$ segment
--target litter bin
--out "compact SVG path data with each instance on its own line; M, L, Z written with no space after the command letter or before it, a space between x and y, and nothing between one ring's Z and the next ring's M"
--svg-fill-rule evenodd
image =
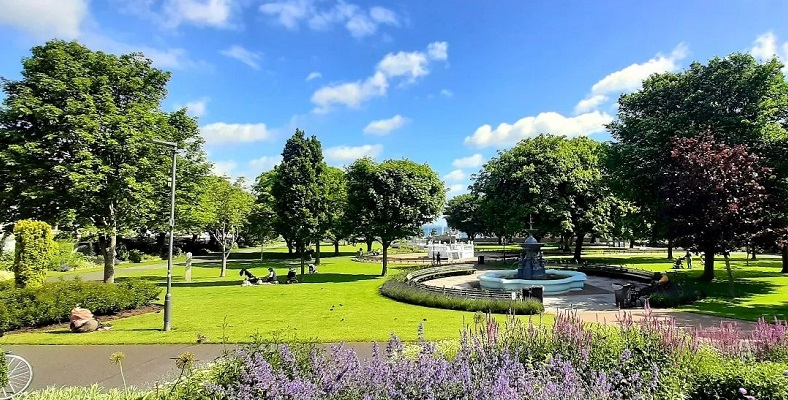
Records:
M484 264L484 257L485 256L482 255L478 256L478 264Z
M522 289L522 299L535 299L543 303L543 293L544 289L543 286L532 286L534 287L526 288Z

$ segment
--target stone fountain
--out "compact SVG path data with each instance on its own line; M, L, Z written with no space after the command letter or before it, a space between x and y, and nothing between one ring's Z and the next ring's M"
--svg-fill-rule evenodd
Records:
M542 286L544 295L559 294L576 290L582 290L587 279L585 274L577 271L546 269L546 262L541 251L544 244L537 241L531 234L521 245L522 249L517 270L491 271L480 275L478 279L482 288L489 290L518 291L537 286Z

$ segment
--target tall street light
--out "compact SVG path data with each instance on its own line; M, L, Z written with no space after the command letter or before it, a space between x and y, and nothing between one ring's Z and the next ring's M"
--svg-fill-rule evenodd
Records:
M171 205L169 227L169 253L167 267L167 283L164 304L164 324L163 331L171 331L171 303L172 297L171 293L172 281L173 252L174 238L175 210L175 190L176 168L176 164L177 144L175 143L153 139L152 142L156 144L172 148L171 179L170 183L171 189Z

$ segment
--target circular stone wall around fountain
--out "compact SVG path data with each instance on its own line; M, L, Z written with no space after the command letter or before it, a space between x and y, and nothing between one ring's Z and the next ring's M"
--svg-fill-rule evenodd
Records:
M576 290L582 290L587 278L585 273L576 271L548 269L544 271L547 277L543 279L517 279L517 270L490 271L477 277L482 288L490 290L517 291L536 286L542 286L544 295L554 295Z

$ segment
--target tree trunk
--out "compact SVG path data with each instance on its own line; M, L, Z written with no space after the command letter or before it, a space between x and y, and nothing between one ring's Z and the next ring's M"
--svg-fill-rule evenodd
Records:
M293 255L293 241L289 239L286 239L286 244L288 249L288 253L289 255Z
M754 246L752 246L751 249L752 260L756 260L756 258L757 248Z
M498 235L497 240L498 238L498 245L503 245L502 236Z
M632 249L635 247L635 241L634 239L630 239L629 242L629 248Z
M226 249L226 244L224 240L222 240L222 255L221 266L220 277L226 277L227 262L227 258L229 254Z
M781 251L782 261L782 269L781 273L785 273L788 274L788 243L785 243L782 247Z
M382 271L381 276L386 276L387 272L388 260L387 261L388 248L390 244L390 242L386 240L382 240L383 249L382 252Z
M319 237L317 240L316 238L315 251L315 260L314 264L316 265L320 265L321 261L321 249L320 251L321 245L321 240Z
M590 239L590 243L594 244L595 242L596 244L597 238L595 232L594 234L593 232Z
M672 239L669 239L668 242L668 251L667 258L672 260L673 258L673 243Z
M709 282L714 279L714 250L712 246L704 246L703 251L705 256L704 259L704 270L703 274L699 280Z
M334 243L334 254L335 256L339 256L340 254L339 246L340 246L339 240L334 240L333 245Z
M730 264L729 254L726 250L723 254L725 262L726 270L728 278L729 286L729 293L732 299L733 298L735 297L734 286L734 280L731 267Z
M578 232L577 234L577 238L575 243L574 256L574 260L579 263L581 261L581 257L582 249L585 233L583 232Z
M114 283L114 277L115 273L114 268L114 261L117 237L116 234L99 234L99 245L101 253L104 258L104 270L103 283Z
M299 251L300 255L300 261L301 275L303 276L305 273L305 256L304 251Z
M367 252L371 252L374 239L375 238L369 237L365 238L365 240L367 247Z

